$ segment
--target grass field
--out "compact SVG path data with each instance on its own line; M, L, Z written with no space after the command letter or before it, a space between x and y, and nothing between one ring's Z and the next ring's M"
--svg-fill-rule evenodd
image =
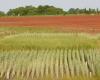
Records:
M23 27L0 27L0 80L100 80L100 34L81 33L75 32L63 32L53 28L35 28L27 27L29 28Z

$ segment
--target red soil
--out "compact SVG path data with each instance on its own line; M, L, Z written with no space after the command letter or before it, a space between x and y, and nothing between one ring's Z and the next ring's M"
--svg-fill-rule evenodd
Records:
M1 17L0 20L0 26L22 26L20 27L25 26L41 26L41 27L45 26L49 27L50 26L54 27L55 26L62 29L62 28L64 29L66 28L67 30L67 28L72 30L76 29L74 30L84 31L89 32L87 31L91 32L89 31L96 32L100 32L100 16L43 16L45 17L41 16L37 16L33 17Z

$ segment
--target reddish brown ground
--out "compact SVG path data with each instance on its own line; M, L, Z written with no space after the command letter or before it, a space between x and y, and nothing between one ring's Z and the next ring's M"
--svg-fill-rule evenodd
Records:
M26 26L34 26L32 27L36 26L43 27L43 26L48 27L53 26L51 27L56 27L56 28L65 30L65 31L69 29L70 30L82 31L91 32L100 32L100 16L43 16L45 17L41 16L36 16L34 17L6 17L8 18L4 17L1 17L0 20L0 26L21 26L19 27Z

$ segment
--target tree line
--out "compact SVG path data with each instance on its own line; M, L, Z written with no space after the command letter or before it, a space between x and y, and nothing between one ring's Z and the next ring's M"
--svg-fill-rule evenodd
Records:
M5 13L2 11L0 11L0 16L26 16L41 15L65 15L74 14L78 15L83 14L95 14L93 15L97 14L100 14L100 10L98 8L96 9L90 9L92 8L86 9L87 8L81 9L78 8L74 9L76 8L71 8L67 11L64 11L63 9L52 6L47 5L43 6L41 5L37 7L31 6L19 7L14 9L10 9L7 13Z

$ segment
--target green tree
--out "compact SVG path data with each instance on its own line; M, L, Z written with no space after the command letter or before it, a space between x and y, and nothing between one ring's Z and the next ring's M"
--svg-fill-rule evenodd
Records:
M27 6L26 5L25 10L24 12L26 16L30 16L38 14L37 13L37 9L35 7L31 6Z
M0 16L5 16L6 14L2 11L0 11Z

